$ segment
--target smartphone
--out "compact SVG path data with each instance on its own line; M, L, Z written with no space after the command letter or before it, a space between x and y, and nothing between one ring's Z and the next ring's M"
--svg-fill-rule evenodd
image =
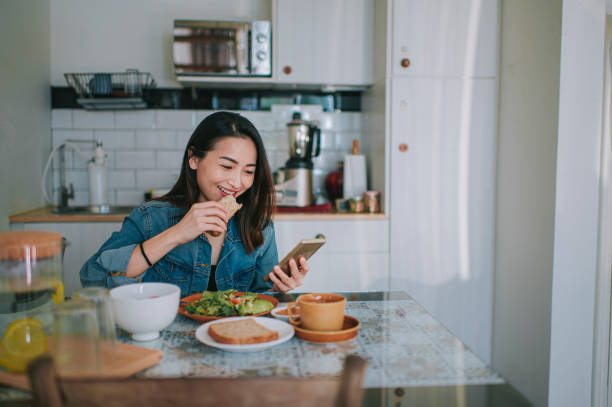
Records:
M300 256L302 256L307 260L322 246L325 244L326 240L321 238L317 238L313 239L304 239L299 242L278 264L283 271L290 276L289 261L293 257L297 263ZM267 274L264 279L266 281L270 280Z

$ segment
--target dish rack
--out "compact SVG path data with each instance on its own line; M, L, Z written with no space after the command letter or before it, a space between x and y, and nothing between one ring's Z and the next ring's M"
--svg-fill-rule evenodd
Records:
M64 76L68 85L74 89L77 95L77 102L87 110L132 109L139 109L146 108L147 104L142 97L144 90L151 89L156 87L156 83L151 74L132 69L123 72L69 73L65 73Z

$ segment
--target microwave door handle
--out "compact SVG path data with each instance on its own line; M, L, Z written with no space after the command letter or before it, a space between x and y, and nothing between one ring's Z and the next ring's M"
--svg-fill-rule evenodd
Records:
M236 69L238 74L248 74L249 52L249 44L248 42L250 30L248 25L244 25L237 29L236 33L234 46L236 62Z

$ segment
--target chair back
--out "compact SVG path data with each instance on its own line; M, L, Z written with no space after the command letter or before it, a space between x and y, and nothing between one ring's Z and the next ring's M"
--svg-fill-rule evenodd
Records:
M53 407L87 407L130 406L145 405L149 407L167 406L194 407L211 406L218 407L224 405L254 407L264 406L269 407L357 407L361 405L363 394L362 382L365 372L366 362L360 356L350 355L346 358L341 377L322 378L266 377L232 378L138 378L116 379L62 379L58 377L52 359L47 356L36 358L28 367L28 374L34 395L35 405Z

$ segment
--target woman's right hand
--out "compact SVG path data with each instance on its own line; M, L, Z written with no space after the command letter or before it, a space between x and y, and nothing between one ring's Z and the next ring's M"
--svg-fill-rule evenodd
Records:
M178 244L184 244L196 238L204 232L217 232L222 233L227 230L228 214L225 208L217 202L212 201L194 203L182 220L173 227L175 231Z

